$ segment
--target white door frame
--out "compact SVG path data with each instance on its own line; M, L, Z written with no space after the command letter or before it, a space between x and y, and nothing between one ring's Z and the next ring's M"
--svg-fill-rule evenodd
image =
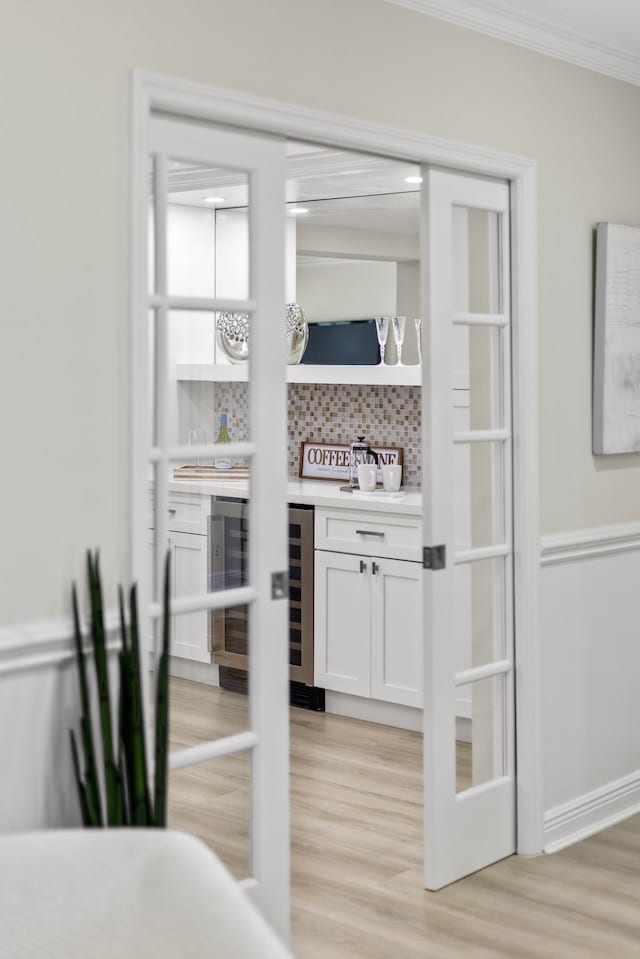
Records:
M284 102L208 86L145 71L133 71L131 147L132 181L136 183L146 156L141 134L152 110L298 139L308 140L483 176L501 177L510 181L511 189L514 538L517 789L517 853L531 856L542 852L543 815L541 745L541 662L539 625L539 453L537 255L537 178L535 162L528 158ZM141 463L139 437L146 434L145 409L134 409L132 460L132 559L135 569L143 562L147 546L144 527L146 479L146 463ZM132 255L135 260L136 239L147 225L139 222L140 212L132 207ZM139 315L140 293L133 282L131 294L132 316ZM141 344L133 323L133 365L140 358ZM146 264L139 264L145 277Z

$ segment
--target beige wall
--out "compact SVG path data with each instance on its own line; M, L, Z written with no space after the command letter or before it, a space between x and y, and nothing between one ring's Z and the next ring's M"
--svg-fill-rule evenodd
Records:
M85 545L101 544L108 581L127 576L129 511L128 126L130 68L141 67L528 155L538 160L540 195L540 253L542 516L546 532L635 519L640 515L640 458L631 456L596 463L590 453L592 229L598 219L640 224L640 89L374 0L184 0L179 5L167 0L59 0L55 3L4 0L0 48L3 84L2 221L3 342L0 352L0 400L4 467L0 548L0 623L66 612L68 579L81 570Z

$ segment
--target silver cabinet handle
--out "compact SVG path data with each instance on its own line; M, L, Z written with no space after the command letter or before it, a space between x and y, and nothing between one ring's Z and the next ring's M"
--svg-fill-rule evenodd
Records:
M360 572L361 574L365 572L366 572L367 566L367 565L361 558L360 563Z
M357 535L363 535L374 536L379 537L383 539L385 536L385 532L381 531L376 531L356 529L355 531Z
M177 511L177 509L175 508L168 508L168 512L171 514L175 514Z
M375 577L379 569L379 565L374 561L372 563L372 573Z

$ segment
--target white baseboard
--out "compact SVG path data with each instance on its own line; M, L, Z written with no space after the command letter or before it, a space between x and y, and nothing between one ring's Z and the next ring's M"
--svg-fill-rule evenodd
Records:
M421 733L423 729L423 710L417 708L326 690L325 701L325 708L328 713L364 721L397 727ZM456 740L471 743L471 720L463 716L456 716Z
M170 675L187 680L213 686L219 686L219 667L214 664L201 663L184 659L179 657L171 656L169 662L169 671Z
M418 732L422 731L423 722L421 709L390 703L338 692L326 690L325 708L328 713L369 722L398 727Z
M628 776L615 781L550 810L544 815L543 852L553 853L618 823L640 811L640 770Z

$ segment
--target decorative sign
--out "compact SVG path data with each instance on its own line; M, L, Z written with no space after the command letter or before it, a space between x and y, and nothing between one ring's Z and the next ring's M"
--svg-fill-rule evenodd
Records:
M349 481L350 446L319 443L307 441L301 444L299 476L303 478ZM394 464L403 465L402 449L371 446L379 458L379 466ZM381 471L378 469L378 482L382 481Z

